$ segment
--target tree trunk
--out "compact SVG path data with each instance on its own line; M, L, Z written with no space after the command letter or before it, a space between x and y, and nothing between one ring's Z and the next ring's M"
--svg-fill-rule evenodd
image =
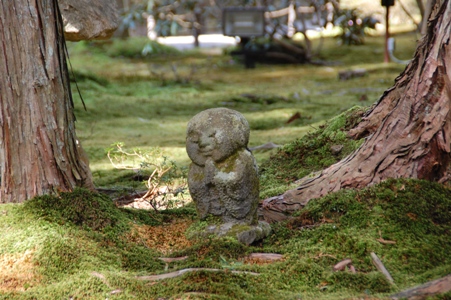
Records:
M200 7L196 6L193 10L192 33L193 31L194 41L195 39L194 44L195 48L199 48L200 44L199 41L199 37L202 32L202 28L204 25L202 14L202 10Z
M425 17L425 7L423 3L423 0L416 0L416 2L420 12L420 14L422 18L418 27L419 31L421 32L423 26L422 24L427 22L426 18ZM429 16L428 14L426 17Z
M420 31L422 35L426 34L428 21L428 17L431 13L432 9L435 5L437 0L427 0L426 5L426 6L422 15L422 22L421 31Z
M0 48L1 57L0 62L0 174L1 185L0 203L21 202L35 196L60 191L69 191L76 186L93 187L90 171L87 162L83 160L83 151L77 142L74 123L73 105L64 50L63 27L56 0L13 0L15 1L0 1L0 34L2 41Z
M310 200L344 188L361 188L381 181L387 178L414 178L438 181L445 178L450 161L451 121L450 109L451 89L451 48L449 44L451 33L451 1L441 0L434 8L429 20L428 31L419 44L413 60L396 80L395 85L386 92L358 126L349 133L355 137L367 137L362 146L348 157L326 169L315 177L305 179L297 189L287 191L283 195L263 200L262 213L268 221L282 220L292 212L301 208Z

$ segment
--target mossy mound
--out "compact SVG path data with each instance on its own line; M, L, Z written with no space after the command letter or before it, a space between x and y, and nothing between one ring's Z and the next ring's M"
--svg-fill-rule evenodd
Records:
M356 106L341 114L333 118L316 130L299 139L287 144L268 160L260 166L260 198L267 198L279 194L285 191L289 185L296 180L308 175L313 172L321 170L341 160L355 150L361 145L362 141L350 139L346 132L357 125L366 109Z
M328 292L336 292L345 290L369 294L386 293L441 277L451 272L451 242L449 238L451 231L451 190L439 184L427 181L407 179L391 179L372 187L361 190L343 190L312 201L293 219L284 224L273 226L274 233L267 242L270 247L284 243L283 250L287 257L297 264L303 261L314 269L319 267L322 271L314 279L323 283ZM370 253L375 252L381 259L395 280L396 286L390 286L385 278L379 274L373 264ZM344 258L351 258L358 273L354 275L348 271L334 272L328 268Z
M32 213L41 218L61 224L70 223L88 229L96 231L103 231L109 228L116 228L121 227L123 231L127 230L127 220L115 205L111 199L103 194L92 192L85 189L77 188L72 192L63 192L58 195L47 195L36 197L25 203L23 207L24 211Z

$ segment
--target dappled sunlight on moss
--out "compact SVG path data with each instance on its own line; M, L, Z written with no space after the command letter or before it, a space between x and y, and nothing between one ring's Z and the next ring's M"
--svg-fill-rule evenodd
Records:
M32 226L35 233L43 238L28 251L11 252L14 247L2 244L3 253L0 260L8 265L12 273L22 260L29 270L20 274L30 279L32 284L17 279L8 281L16 287L0 291L11 299L33 298L44 299L64 298L70 295L76 298L103 298L116 290L123 299L133 296L143 299L154 299L160 297L202 296L224 299L233 295L240 299L271 299L272 295L278 295L278 299L291 299L298 296L307 299L347 299L363 295L376 299L410 286L448 274L451 270L451 259L448 254L451 250L449 238L451 227L451 191L440 184L416 180L390 180L363 190L344 190L311 202L292 219L285 223L273 224L271 235L266 239L248 247L230 238L214 238L201 241L188 241L185 237L186 229L196 220L194 208L190 206L156 213L141 211L117 209L117 218L130 223L130 227L94 231L82 223L72 222L66 213L56 213L56 207L47 214L36 214L24 206L5 206L8 214L0 217L0 226L4 228L6 220L10 230ZM144 282L135 278L136 275L159 274L180 270L187 268L212 268L222 270L215 272L200 271L187 273L183 276L156 282ZM396 286L392 285L374 268L369 252L376 252L395 280ZM283 259L267 263L255 263L247 259L249 253L281 253ZM332 266L346 258L350 258L356 274L348 270L333 272ZM167 263L158 259L165 256L186 258ZM235 274L230 271L253 272L260 275ZM14 278L9 271L0 276ZM26 239L24 230L15 231ZM62 207L58 209L74 212L72 208ZM27 223L21 222L26 217Z
M287 144L276 152L273 157L262 164L260 170L261 198L266 198L276 195L275 192L280 190L279 186L285 188L296 180L308 175L313 172L321 170L339 161L360 146L361 141L356 141L347 137L346 132L357 124L366 109L361 107L355 107L333 118L327 122L318 129L309 133L304 137ZM335 150L335 147L340 150Z
M303 136L314 126L355 105L368 106L378 99L385 89L391 86L394 79L404 67L399 65L383 63L383 58L373 53L375 48L383 48L383 38L368 38L368 44L360 47L337 47L335 39L325 39L323 48L321 52L330 64L325 66L309 65L283 66L259 64L256 69L249 70L224 55L205 55L196 51L174 55L156 55L142 59L111 58L99 49L110 46L108 42L98 47L83 43L72 44L69 49L73 52L71 59L79 87L89 111L83 111L77 90L73 88L74 100L77 117L77 134L90 155L91 165L95 170L97 164L103 163L98 149L104 149L113 143L121 141L132 147L183 147L187 122L195 114L207 108L226 106L239 111L248 118L255 133L251 133L250 145L260 145L269 142L285 144ZM351 67L368 68L368 76L353 80L341 81L337 78L338 72ZM231 99L239 98L245 95L262 95L260 102L232 103ZM179 77L186 78L194 70L189 83L176 83L173 64ZM289 117L299 111L303 117L291 124L285 124ZM130 45L135 53L140 46L139 41L133 41ZM178 161L179 153L169 153L170 157ZM185 156L180 158L182 164L188 164ZM336 59L346 63L337 65ZM261 155L260 163L268 155ZM407 46L404 52L410 51Z
M0 291L4 292L23 291L38 284L40 280L39 276L35 270L34 255L33 251L28 250L23 253L6 254L0 255Z

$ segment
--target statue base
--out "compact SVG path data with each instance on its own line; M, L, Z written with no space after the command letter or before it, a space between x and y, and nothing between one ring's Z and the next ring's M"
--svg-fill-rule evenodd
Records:
M224 237L231 237L235 238L240 242L244 244L249 245L257 241L261 240L269 235L271 231L271 227L268 223L263 221L259 221L258 224L254 225L235 223L230 222L216 225L207 225L200 228L189 230L188 238L192 239L201 238L210 238L211 236Z

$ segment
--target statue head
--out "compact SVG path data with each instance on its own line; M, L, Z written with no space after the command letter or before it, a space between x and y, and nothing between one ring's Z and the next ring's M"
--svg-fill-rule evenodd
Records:
M201 112L196 115L189 121L187 129L186 147L188 155L193 162L200 166L204 166L207 160L211 159L215 162L221 162L234 154L240 149L244 149L247 145L249 141L249 135L250 129L247 121L239 112L226 108L213 108Z

